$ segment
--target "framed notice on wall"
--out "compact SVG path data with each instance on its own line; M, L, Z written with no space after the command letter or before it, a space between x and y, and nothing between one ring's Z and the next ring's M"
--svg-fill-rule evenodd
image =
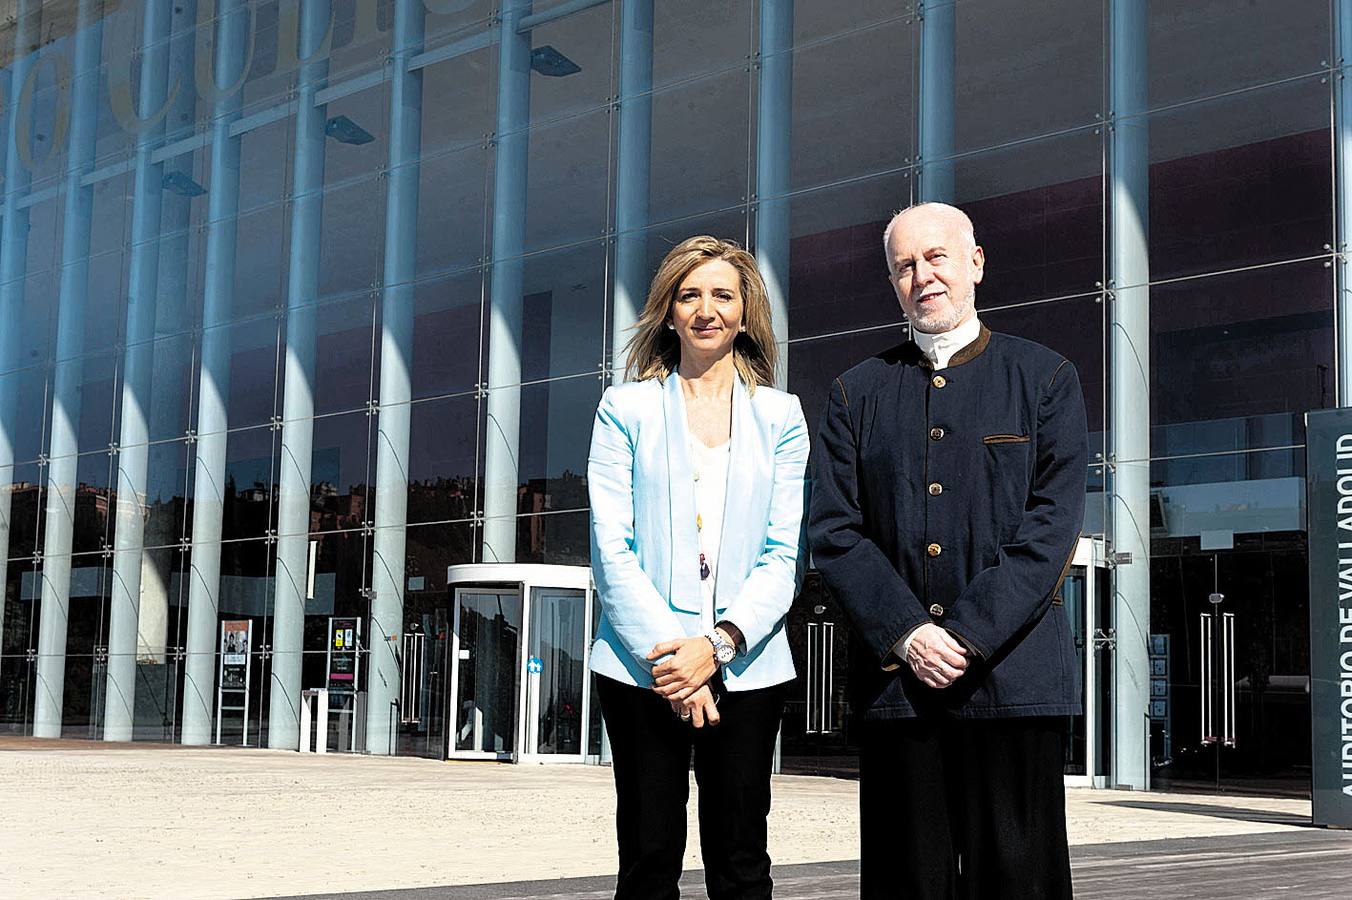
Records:
M326 685L331 692L356 693L359 670L360 619L356 617L329 617L329 630L328 659Z
M251 670L251 650L252 620L241 620L225 620L220 623L219 667L217 685L216 744L221 742L222 717L224 713L240 714L243 722L241 745L248 745L248 720L247 711Z

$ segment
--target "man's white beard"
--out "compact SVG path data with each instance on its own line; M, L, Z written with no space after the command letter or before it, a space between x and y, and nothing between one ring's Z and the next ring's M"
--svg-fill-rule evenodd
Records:
M953 307L947 314L930 316L929 318L913 320L912 324L915 329L928 334L940 334L952 330L967 319L974 309L974 288L963 303Z

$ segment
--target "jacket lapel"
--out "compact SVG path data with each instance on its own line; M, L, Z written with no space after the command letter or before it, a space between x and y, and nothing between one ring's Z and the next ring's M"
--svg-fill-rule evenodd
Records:
M695 506L693 492L693 471L687 444L688 427L684 401L678 377L674 372L666 376L663 395L671 525L669 566L671 575L667 599L673 607L684 612L698 613L701 605L701 594L698 573L698 533L695 522Z
M726 608L731 599L733 572L745 571L746 567L740 557L743 548L739 539L738 518L744 511L753 485L752 468L760 463L755 458L759 434L753 431L757 426L751 395L739 375L734 381L731 430L731 442L719 552L719 562L715 586L715 603L718 612Z

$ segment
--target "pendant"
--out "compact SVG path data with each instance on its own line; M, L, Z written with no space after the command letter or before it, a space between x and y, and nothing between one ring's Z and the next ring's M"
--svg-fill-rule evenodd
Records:
M707 580L712 572L708 564L704 553L700 553L699 557L700 563L700 580Z

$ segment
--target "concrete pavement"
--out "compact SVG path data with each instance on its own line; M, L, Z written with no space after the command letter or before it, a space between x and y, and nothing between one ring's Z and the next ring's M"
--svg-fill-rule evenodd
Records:
M280 751L111 746L74 742L44 744L0 738L0 897L270 897L362 892L413 900L419 897L605 896L615 866L610 770L583 766L522 766L330 755L312 756ZM1272 858L1261 852L1250 874L1266 877L1282 854L1313 862L1352 851L1352 836L1308 829L1308 801L1072 790L1068 800L1068 820L1081 896L1128 897L1143 893L1101 893L1123 877L1139 875L1154 884L1174 870L1169 853L1192 853L1178 871L1227 881L1250 841L1275 841ZM770 832L782 897L852 896L857 848L857 782L786 775L777 779ZM686 864L693 895L698 895L699 842L692 815ZM1263 895L1227 892L1226 897Z

